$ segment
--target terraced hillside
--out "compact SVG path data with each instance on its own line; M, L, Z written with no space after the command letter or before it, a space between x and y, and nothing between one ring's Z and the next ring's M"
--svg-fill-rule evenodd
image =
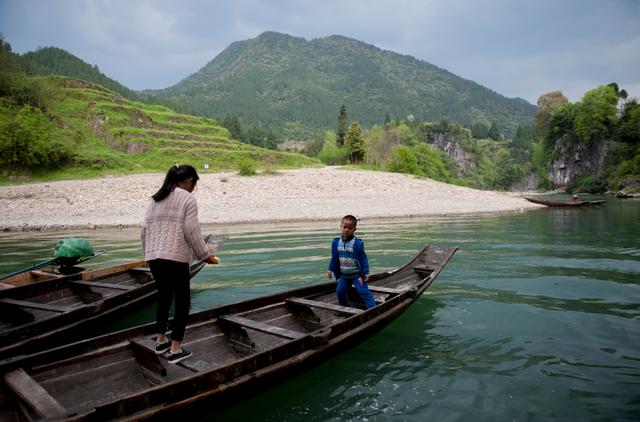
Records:
M231 139L227 130L219 125L216 120L195 116L179 114L165 107L132 102L101 86L80 80L58 77L48 77L40 80L46 90L46 113L53 123L56 139L73 143L73 158L70 166L59 171L71 171L75 168L93 169L101 173L114 171L119 172L163 171L175 163L189 163L201 170L208 164L209 171L235 170L241 161L252 160L258 168L265 165L270 168L285 167L297 167L315 165L315 161L299 154L279 152L260 148Z

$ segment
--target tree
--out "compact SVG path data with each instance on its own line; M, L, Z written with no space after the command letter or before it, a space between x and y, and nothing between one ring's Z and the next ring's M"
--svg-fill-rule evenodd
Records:
M487 135L490 139L492 139L496 141L500 139L500 132L497 124L494 120L492 123Z
M621 116L624 110L624 108L625 102L628 97L628 93L625 89L620 90L617 84L618 83L613 82L609 84L606 86L613 88L619 100L618 105L618 115Z
M515 160L521 163L530 160L533 148L533 144L538 140L538 134L535 126L531 125L529 126L518 126L515 136L511 142L512 154Z
M397 127L383 128L375 124L368 133L367 140L366 162L370 164L380 164L384 163L391 152L394 148L400 145L404 142L403 137Z
M389 128L391 125L391 118L389 113L386 113L385 119L384 122L384 126L385 128Z
M324 132L320 131L315 131L311 136L311 137L304 142L304 147L302 153L308 156L312 157L316 157L320 152L323 148L325 141Z
M363 162L362 161L365 155L366 149L365 139L363 135L362 130L360 126L357 122L353 122L350 126L346 134L345 139L345 144L349 152L349 161L353 163Z
M348 121L346 106L343 104L340 109L337 123L336 136L336 145L341 148L345 142L345 136L347 131Z
M252 145L261 147L269 149L276 149L278 139L274 132L261 128L257 126L251 126L247 131L245 137L244 142Z
M565 95L560 91L553 91L548 93L547 93L540 96L537 102L539 108L536 114L536 126L544 135L550 130L550 123L555 109L570 102Z
M630 144L640 144L640 104L637 99L632 99L625 103L622 115L618 125L618 136L621 141Z
M239 116L235 115L230 116L228 115L220 120L220 124L228 130L232 139L243 141L243 136L242 129Z
M580 103L576 104L576 111L574 124L576 134L581 140L588 141L599 139L604 139L609 137L617 122L617 109L618 97L614 87L608 86L601 86L593 90L587 92Z
M471 126L471 132L473 137L477 139L484 139L488 137L489 127L489 126L482 122L474 122Z

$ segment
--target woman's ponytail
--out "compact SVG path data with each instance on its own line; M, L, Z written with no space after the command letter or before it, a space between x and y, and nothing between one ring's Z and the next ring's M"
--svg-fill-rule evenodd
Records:
M199 178L195 168L189 165L178 165L176 164L169 169L166 175L162 187L151 197L157 202L158 202L166 198L175 188L181 182L188 179L192 179L195 184Z

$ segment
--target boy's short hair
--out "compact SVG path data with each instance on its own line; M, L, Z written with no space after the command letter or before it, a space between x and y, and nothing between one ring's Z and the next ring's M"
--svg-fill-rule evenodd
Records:
M354 227L357 226L357 220L355 216L351 215L347 215L342 218L342 221L344 221L346 220L352 223L353 223Z

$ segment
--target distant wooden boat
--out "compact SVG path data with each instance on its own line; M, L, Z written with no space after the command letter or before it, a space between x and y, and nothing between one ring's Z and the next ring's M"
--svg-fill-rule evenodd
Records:
M572 199L564 201L556 201L530 197L523 197L527 200L533 203L554 207L572 207L591 206L604 204L607 201L603 200L586 201L578 199L576 200Z
M144 266L144 261L137 261L132 263L77 273L8 289L0 290L0 359L6 359L21 354L28 354L65 343L76 341L94 334L96 328L117 316L132 312L152 302L157 292L150 270ZM206 264L200 262L192 264L191 275L195 275Z
M369 285L378 305L366 311L353 288L350 297L355 307L343 307L336 304L335 283L323 283L222 306L190 315L184 345L194 356L174 365L154 353L153 325L149 324L0 363L0 419L133 420L164 418L171 415L185 418L186 410L211 409L219 409L292 376L362 341L393 320L417 300L442 270L455 252L456 248L427 246L405 265L397 270L371 275Z

